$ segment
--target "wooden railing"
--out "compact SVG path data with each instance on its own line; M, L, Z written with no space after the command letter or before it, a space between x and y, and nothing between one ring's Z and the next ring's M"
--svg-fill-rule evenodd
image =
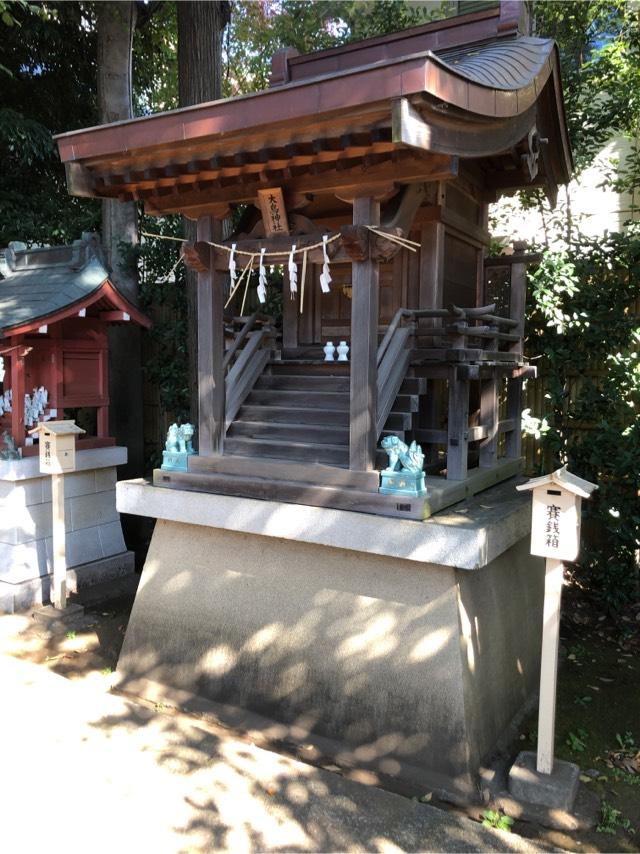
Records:
M404 317L411 315L404 309L400 309L395 315L384 336L378 348L377 359L377 399L376 422L376 437L380 436L408 369L411 356L409 343L414 330L413 324L407 325L402 325Z
M383 429L410 364L435 367L418 369L448 380L448 429L417 429L414 434L417 439L428 444L444 444L448 446L448 478L463 479L466 473L466 450L468 442L481 441L480 465L495 464L498 436L504 432L510 437L517 434L519 423L519 380L510 384L507 406L507 418L500 421L498 417L498 375L515 376L514 371L522 371L522 324L519 319L495 315L495 304L465 309L454 304L442 309L399 309L390 323L378 348L378 400L376 424L378 437ZM481 380L481 410L482 424L470 428L468 421L470 379ZM514 447L508 456L519 456L519 448ZM422 319L433 321L418 327L418 321Z
M225 352L223 363L226 375L225 380L225 431L234 420L240 408L261 374L270 357L274 334L271 318L256 312L246 320L234 339L231 345Z

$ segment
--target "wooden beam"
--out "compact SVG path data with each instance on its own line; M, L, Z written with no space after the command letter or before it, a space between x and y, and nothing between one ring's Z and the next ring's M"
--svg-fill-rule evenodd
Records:
M431 149L431 127L424 120L420 114L411 104L407 98L402 98L392 101L392 141L397 144L401 144L427 151Z
M106 322L129 322L131 318L130 317L129 313L122 311L115 311L101 311L99 314L99 320Z
M350 470L368 471L375 469L377 393L378 302L379 296L379 264L376 260L353 261L352 269L351 336L350 419ZM353 225L380 225L380 204L369 197L355 199L353 205Z
M223 447L225 412L225 389L223 359L224 355L224 333L223 318L224 298L222 274L215 271L212 258L208 270L198 273L197 291L198 359L198 434L199 454L203 456L222 453ZM221 223L209 217L200 217L197 226L197 237L199 241L220 241L222 236Z

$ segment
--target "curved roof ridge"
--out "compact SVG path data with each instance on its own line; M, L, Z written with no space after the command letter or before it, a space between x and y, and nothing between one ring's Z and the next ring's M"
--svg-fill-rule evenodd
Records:
M526 87L542 70L552 54L555 44L554 40L535 37L521 37L516 39L501 39L450 50L444 50L433 54L434 60L451 72L480 85L489 86L507 91L516 91Z

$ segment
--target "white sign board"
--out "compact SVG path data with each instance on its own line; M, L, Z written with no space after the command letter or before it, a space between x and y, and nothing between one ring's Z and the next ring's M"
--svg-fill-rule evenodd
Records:
M531 553L546 558L554 558L561 561L575 561L579 551L581 498L554 484L548 484L533 489L531 544Z

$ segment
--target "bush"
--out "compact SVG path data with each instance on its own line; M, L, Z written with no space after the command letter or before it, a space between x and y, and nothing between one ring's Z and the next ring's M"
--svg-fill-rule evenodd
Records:
M571 471L598 484L599 489L585 505L583 520L583 546L578 573L613 611L637 594L640 527L640 300L640 229L636 224L625 234L613 234L597 239L581 239L560 252L545 252L540 266L529 274L530 296L527 336L528 357L538 357L539 375L545 390L545 411L533 415L545 418L549 428L536 436L541 452L541 470L546 472L566 463Z

